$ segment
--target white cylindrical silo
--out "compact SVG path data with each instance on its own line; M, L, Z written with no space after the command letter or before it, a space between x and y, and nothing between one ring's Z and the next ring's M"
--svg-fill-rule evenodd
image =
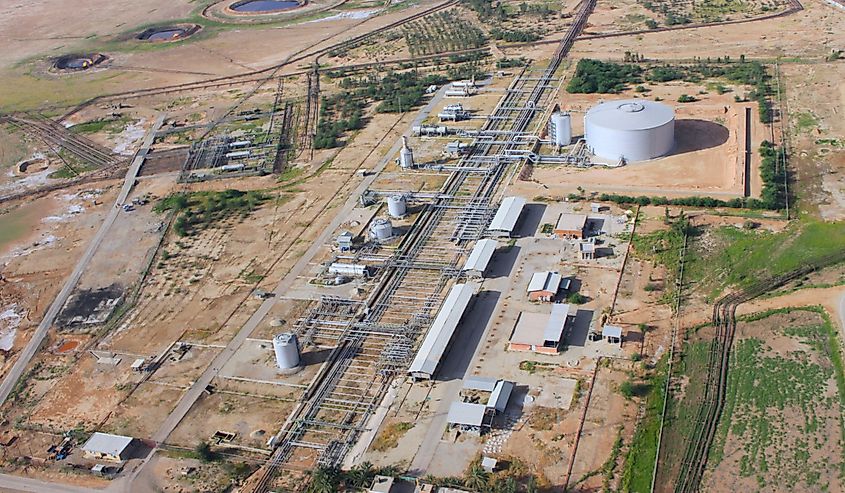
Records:
M373 221L369 227L369 231L371 239L377 241L385 240L393 237L392 224L388 219L378 218Z
M273 344L277 367L283 371L291 370L299 366L300 362L300 356L297 338L294 333L288 332L277 334L273 339Z
M668 154L674 146L674 110L669 106L653 101L633 99L605 102L590 109L585 116L585 136L588 148L597 156L613 160L639 161L648 160Z
M562 147L570 145L572 137L571 122L571 118L569 113L558 111L552 113L549 123L549 135L555 146Z
M404 195L399 194L395 194L388 197L387 201L388 211L389 215L394 218L403 218L406 214L406 200Z
M413 154L412 150L408 146L407 141L407 137L403 136L403 144L402 148L400 152L400 166L404 169L410 169L414 167L414 161Z

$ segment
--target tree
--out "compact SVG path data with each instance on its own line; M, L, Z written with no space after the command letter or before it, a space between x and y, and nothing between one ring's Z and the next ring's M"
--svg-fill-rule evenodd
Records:
M375 474L375 473L372 463L368 462L364 462L352 468L346 475L346 485L355 488L361 488L367 486L372 480Z
M487 487L489 476L487 472L478 464L474 465L465 479L465 486L474 490L481 490Z
M196 454L202 462L211 462L216 459L216 455L207 442L202 441L196 445L195 450Z
M334 493L339 485L340 481L339 471L335 468L323 467L321 466L314 470L311 475L311 479L306 489L306 493Z

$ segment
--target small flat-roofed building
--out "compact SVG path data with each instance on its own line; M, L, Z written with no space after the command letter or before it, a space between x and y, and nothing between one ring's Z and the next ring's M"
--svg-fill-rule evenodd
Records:
M131 437L95 432L82 447L83 453L86 458L116 462L121 462L127 459L131 450L134 439Z
M468 276L475 277L482 277L490 262L498 244L495 239L484 239L477 241L469 256L467 261L462 269Z
M447 349L456 329L476 290L478 284L472 283L455 284L449 292L422 343L408 370L410 375L415 379L431 379L439 365L441 360Z
M501 413L505 411L514 387L514 383L509 381L501 380L496 383L496 384L490 396L486 405L489 409L494 409L496 413Z
M595 251L595 243L587 241L579 243L579 247L580 255L582 260L593 260L596 258Z
M450 426L455 427L465 432L481 434L485 428L489 427L491 418L486 405L482 404L463 402L458 401L452 403L449 410L447 418L447 422Z
M569 316L570 304L554 304L550 314L523 312L520 315L510 340L508 349L515 351L531 351L543 354L557 354Z
M394 477L388 476L376 475L373 480L372 484L369 488L369 493L389 493L393 490L394 482Z
M485 392L493 392L498 382L497 379L489 377L473 376L468 376L463 381L463 390L475 390Z
M527 289L528 297L530 301L544 301L548 302L552 301L560 288L562 278L560 272L550 271L545 272L538 272L533 274Z
M577 214L563 213L559 218L554 229L554 234L559 237L583 238L587 222L587 216L582 214Z
M497 467L498 463L497 459L490 457L484 456L483 458L482 456L481 467L489 473L495 472Z
M488 228L491 234L508 237L512 236L519 218L526 203L526 199L519 197L506 197L502 202Z
M348 231L342 231L336 238L336 243L340 251L351 251L353 244L353 234Z
M602 338L609 343L621 345L622 341L622 328L618 326L604 325L602 329Z

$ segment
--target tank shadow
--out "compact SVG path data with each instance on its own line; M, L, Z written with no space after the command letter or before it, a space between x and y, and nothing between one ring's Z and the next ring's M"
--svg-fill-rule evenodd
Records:
M728 129L724 125L709 121L697 119L680 119L675 122L675 147L670 155L677 155L717 147L727 142L730 134Z

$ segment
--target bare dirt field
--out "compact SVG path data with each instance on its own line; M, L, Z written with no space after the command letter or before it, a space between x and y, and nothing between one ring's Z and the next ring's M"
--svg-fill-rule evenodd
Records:
M833 365L826 348L830 342L839 340L837 334L818 312L796 310L740 325L728 388L728 401L714 452L711 471L705 481L707 491L728 491L727 484L739 485L751 491L790 491L794 489L814 489L824 484L832 491L840 491L842 487L837 467L829 462L828 458L841 456L841 441L829 439L841 431L839 424L843 389L836 383L841 377L841 366Z

